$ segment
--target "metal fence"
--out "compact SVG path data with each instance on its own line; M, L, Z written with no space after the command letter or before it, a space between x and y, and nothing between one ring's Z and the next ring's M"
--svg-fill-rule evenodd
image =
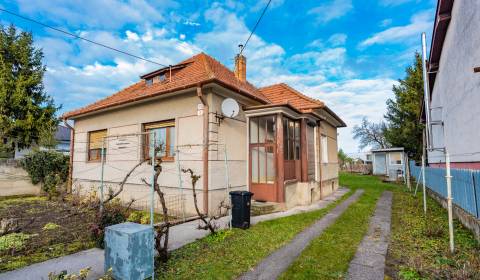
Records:
M462 169L451 169L452 183L452 202L467 212L480 219L480 171L476 170ZM445 168L439 168L425 167L425 177L426 187L433 191L445 199L447 195L446 177L445 179L446 172ZM417 181L421 179L421 166L416 166L414 161L410 161L410 166L411 174Z

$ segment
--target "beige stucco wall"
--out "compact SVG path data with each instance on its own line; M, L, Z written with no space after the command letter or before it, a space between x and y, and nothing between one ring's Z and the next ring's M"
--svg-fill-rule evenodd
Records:
M142 124L151 122L175 119L176 147L180 152L174 162L166 162L162 164L163 171L159 178L159 182L164 188L171 209L183 208L187 214L193 214L194 209L190 178L179 171L179 168L192 168L197 175L203 176L202 146L203 140L203 113L198 111L200 101L194 90L174 97L158 99L82 118L75 120L75 146L73 176L74 186L78 191L85 192L99 189L101 174L101 162L87 162L88 131L108 129L107 154L104 170L105 190L109 187L116 189L127 172L143 158L142 146L143 141L141 136L111 137L117 135L142 132ZM215 212L221 200L228 200L226 184L225 143L227 147L229 190L246 190L247 163L246 140L246 119L243 111L234 119L225 118L221 122L215 117L215 113L221 114L221 104L224 98L234 96L229 92L208 88L204 90L209 106L210 131L209 160L209 211ZM149 205L149 188L142 183L142 179L150 180L152 172L150 164L142 164L130 177L120 197L125 201L134 198L138 200L134 205L141 208ZM196 186L200 209L203 209L203 180L199 179ZM247 101L238 99L243 104ZM182 181L180 186L179 173Z
M40 184L34 185L31 182L31 180L27 172L21 167L15 164L9 164L4 162L0 162L0 196L27 195L36 195L40 194L41 190Z

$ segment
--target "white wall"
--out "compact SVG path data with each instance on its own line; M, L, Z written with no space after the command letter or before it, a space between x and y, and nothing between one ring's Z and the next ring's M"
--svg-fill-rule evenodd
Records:
M443 140L443 130L435 125L432 133L433 142L437 147L445 144L451 156L452 162L469 162L480 161L480 153L472 155L460 155L467 153L480 152L480 147L479 143L480 135L480 73L474 73L472 68L480 66L480 0L463 0L454 2L451 21L446 36L440 61L439 68L432 94L432 120L444 120L445 138ZM445 162L443 153L434 152L429 154L429 163Z

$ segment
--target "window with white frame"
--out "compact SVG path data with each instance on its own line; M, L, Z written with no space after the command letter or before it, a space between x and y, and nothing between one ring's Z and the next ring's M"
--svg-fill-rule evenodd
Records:
M321 135L321 155L322 163L328 163L328 137L324 135Z

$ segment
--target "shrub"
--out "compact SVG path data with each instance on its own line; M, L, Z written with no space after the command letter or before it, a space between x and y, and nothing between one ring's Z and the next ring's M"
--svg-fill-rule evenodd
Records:
M137 223L141 223L142 217L143 217L143 213L140 211L133 211L129 216L127 220L130 222Z
M25 245L26 241L27 240L32 236L27 234L21 233L12 233L0 237L0 253L1 251L14 250L18 250L22 249Z
M57 194L57 187L62 184L65 183L68 177L69 161L69 157L54 151L34 151L24 157L21 163L22 167L26 170L30 177L33 184L41 183L43 184L42 189L51 196Z
M105 228L109 226L125 222L128 216L127 210L117 201L115 202L113 201L104 205L104 209L103 214L99 211L96 215L94 224L92 224L91 229L92 238L95 240L96 246L100 248L104 248L104 240Z

